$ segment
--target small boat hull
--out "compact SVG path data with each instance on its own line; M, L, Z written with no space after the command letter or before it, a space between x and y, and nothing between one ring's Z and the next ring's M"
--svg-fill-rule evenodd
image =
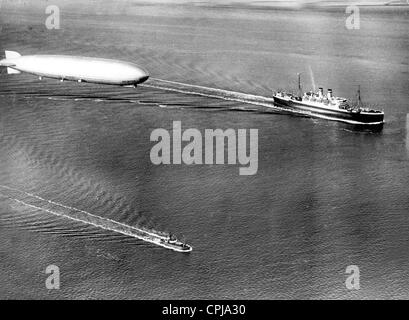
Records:
M168 249L174 250L175 251L187 253L192 251L192 247L186 244L184 244L180 242L174 243L170 243L166 240L161 239L160 241L160 245Z

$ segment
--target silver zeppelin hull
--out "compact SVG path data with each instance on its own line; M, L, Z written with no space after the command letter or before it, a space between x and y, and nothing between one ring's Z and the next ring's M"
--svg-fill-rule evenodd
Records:
M366 111L355 111L340 109L320 107L320 106L309 104L302 101L297 101L293 99L290 99L283 97L274 96L274 101L276 104L291 110L312 116L326 119L331 120L345 122L353 124L370 125L382 125L384 122L384 112Z
M0 66L7 67L9 73L17 73L24 72L42 77L67 80L104 84L119 85L136 85L145 81L149 78L148 72L139 66L133 63L117 60L77 56L55 55L33 55L21 56L16 52L6 51L6 59L0 60Z

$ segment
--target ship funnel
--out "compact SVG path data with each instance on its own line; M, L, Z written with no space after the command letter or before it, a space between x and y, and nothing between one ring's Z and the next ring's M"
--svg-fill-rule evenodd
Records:
M318 94L319 98L323 98L324 94L323 93L323 89L324 88L320 87L319 88Z
M333 95L332 94L332 89L328 89L327 96L328 99L332 99Z

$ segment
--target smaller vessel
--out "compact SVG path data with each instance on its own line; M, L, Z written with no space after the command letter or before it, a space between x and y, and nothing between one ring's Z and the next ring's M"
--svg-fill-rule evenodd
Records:
M161 237L160 242L161 245L169 249L170 249L181 252L188 252L192 251L192 247L184 242L181 241L176 238L173 234L170 234L166 237Z
M141 231L147 234L148 241L169 249L180 252L188 252L192 251L193 247L179 240L171 233L162 231L154 230L149 230L144 228L140 228Z
M327 90L327 95L324 95L323 88L319 88L319 92L314 92L310 91L303 94L301 90L300 74L298 74L298 95L281 91L278 92L273 95L274 103L291 111L297 112L308 115L325 119L344 122L361 125L383 125L384 121L384 112L382 111L363 107L362 104L360 94L360 89L358 89L358 101L356 105L351 104L346 98L333 96L332 88Z

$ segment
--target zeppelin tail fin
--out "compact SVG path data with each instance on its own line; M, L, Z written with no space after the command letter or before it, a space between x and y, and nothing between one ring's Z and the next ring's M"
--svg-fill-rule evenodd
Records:
M7 68L7 73L10 74L20 74L21 72L15 69L13 69L13 66L15 66L15 63L11 60L8 61L7 59L13 59L21 57L21 56L18 52L5 50L5 55L6 59L0 61L0 66L8 67Z
M17 52L13 51L9 51L7 50L6 49L5 54L6 59L11 59L21 57L21 55Z
M7 68L7 73L10 74L20 74L21 72L12 68L8 67Z

